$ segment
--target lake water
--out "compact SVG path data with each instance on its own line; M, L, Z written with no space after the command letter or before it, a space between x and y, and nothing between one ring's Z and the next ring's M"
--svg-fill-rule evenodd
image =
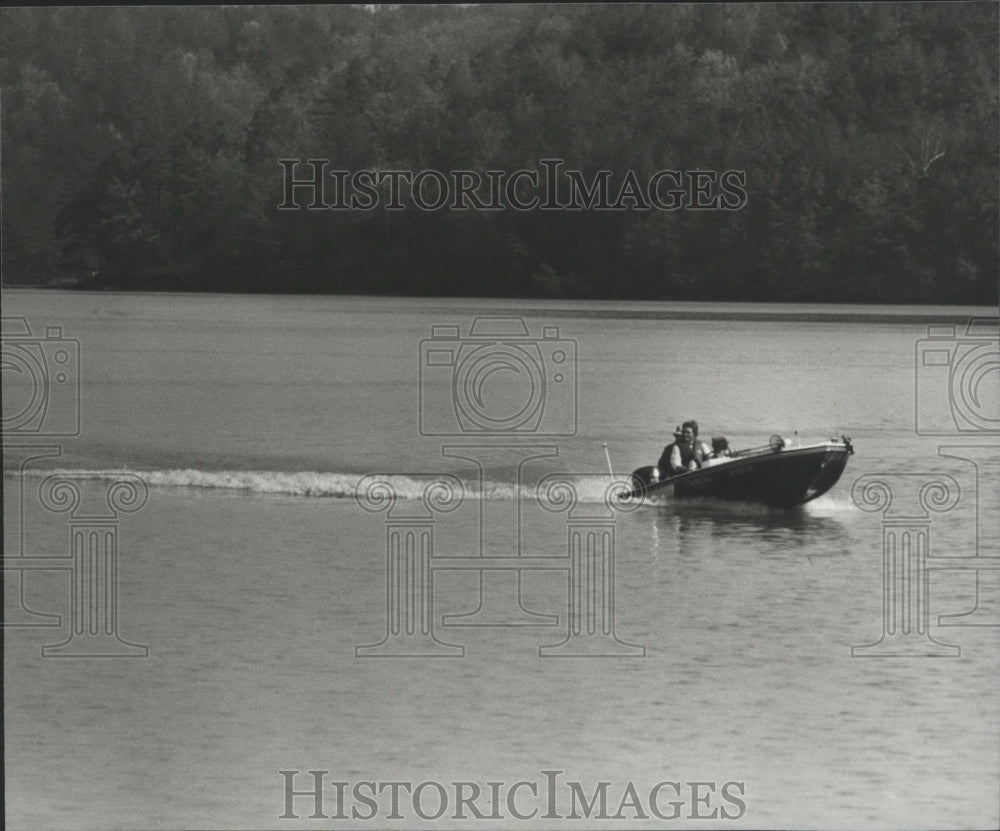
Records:
M991 310L748 306L78 293L19 290L4 292L5 818L9 828L347 828L996 827L1000 822L999 574L989 568L1000 550L996 421L1000 398L994 330L927 330ZM691 417L736 448L764 444L774 432L800 444L848 434L857 450L836 488L798 510L663 500L622 510L603 501L611 479L655 460L676 424ZM928 540L928 558L896 594L883 580L883 532ZM572 571L568 545L596 528L609 572ZM861 476L884 480L894 499L884 512L860 510L851 489ZM572 597L597 616L593 637L571 637ZM415 543L407 568L387 582L388 545ZM323 805L286 791L312 788L311 770L326 771ZM852 649L883 637L886 596L899 629L876 650ZM407 782L394 816L388 784L369 806L361 797L389 782ZM470 558L519 558L517 569L479 570ZM557 475L573 489L572 508L544 486ZM604 792L606 810L579 802ZM373 485L364 504L354 498L359 483ZM71 559L74 544L101 557Z

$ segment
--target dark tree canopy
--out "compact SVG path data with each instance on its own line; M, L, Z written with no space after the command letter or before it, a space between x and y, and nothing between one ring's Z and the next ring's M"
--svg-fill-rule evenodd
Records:
M148 289L664 299L996 303L998 271L998 6L994 3L348 7L344 6L18 8L0 10L0 86L2 92L4 282ZM558 157L587 182L609 169L615 194L630 171L643 186L658 171L742 171L746 201L735 210L643 209L626 199L623 210L384 210L281 210L283 175L278 159L318 159L339 170L518 171Z

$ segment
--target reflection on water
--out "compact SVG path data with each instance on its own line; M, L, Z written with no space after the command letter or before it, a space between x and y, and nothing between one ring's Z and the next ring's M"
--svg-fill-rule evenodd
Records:
M845 553L849 539L845 522L836 516L817 513L807 506L785 509L707 499L664 501L640 513L635 521L647 523L655 546L661 538L673 540L682 555L702 550L708 540L720 545L729 542L743 546L752 545L761 556L778 556L786 550L802 549L810 556L826 556Z

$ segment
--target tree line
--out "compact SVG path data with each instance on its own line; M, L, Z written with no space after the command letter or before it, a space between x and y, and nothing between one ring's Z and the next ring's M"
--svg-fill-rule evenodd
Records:
M832 4L190 7L17 8L0 10L0 57L4 282L140 289L653 299L997 303L998 262L998 7L993 3ZM558 159L562 186L571 171L585 194L606 177L617 205L545 211L545 185L523 175L507 195L533 205L528 209L426 209L409 198L402 210L386 210L392 171L426 172L417 201L434 201L443 181L454 190L456 170L474 173L464 198L484 194L489 172L546 171ZM377 205L354 209L288 209L285 160L325 160L329 193L362 170ZM731 199L692 210L692 177L704 174L701 195L712 200L727 172ZM643 199L620 198L630 176Z

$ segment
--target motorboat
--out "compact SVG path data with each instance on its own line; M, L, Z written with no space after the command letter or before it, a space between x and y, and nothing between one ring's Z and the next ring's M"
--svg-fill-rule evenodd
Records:
M776 507L790 507L806 503L829 491L839 480L854 449L850 439L843 436L823 442L802 445L788 442L775 434L765 446L734 452L728 455L708 460L698 469L660 478L660 472L653 466L642 467L632 472L632 489L619 494L624 500L649 496L664 496L676 499L699 497L736 501L764 503Z

